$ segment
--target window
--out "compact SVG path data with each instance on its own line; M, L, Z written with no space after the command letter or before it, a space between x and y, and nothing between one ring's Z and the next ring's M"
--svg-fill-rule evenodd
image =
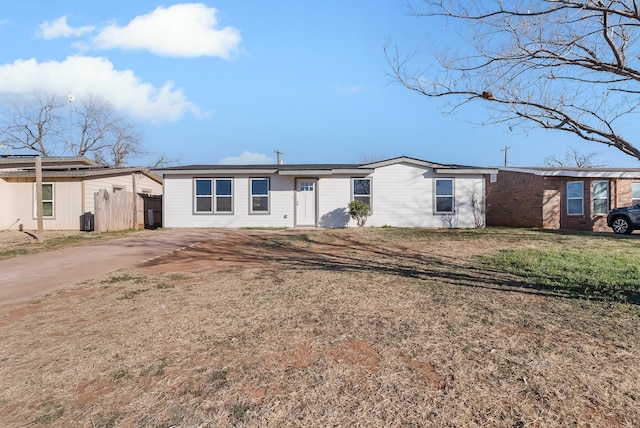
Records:
M594 181L593 184L593 214L600 215L608 213L609 209L609 185L608 181Z
M353 201L361 201L367 203L371 209L371 179L363 178L356 178L352 180L353 184Z
M634 205L640 203L640 183L632 183L632 205Z
M269 213L269 178L250 178L250 185L251 213Z
M449 213L454 211L454 196L453 192L454 188L453 183L453 179L435 179L435 203L436 209L434 210L438 213Z
M53 183L42 183L42 210L43 218L54 218L54 194ZM37 210L37 189L34 183L34 218L37 218L38 215Z
M584 202L583 201L583 182L567 182L567 215L582 215L583 213Z
M215 212L227 213L231 213L233 205L232 188L232 179L215 179Z
M195 213L209 213L213 212L212 179L195 179Z
M195 194L194 211L197 213L232 213L233 201L232 180L228 178L220 178L212 179L209 178L205 179L195 179Z
M301 181L299 184L299 191L313 191L314 189L314 182L307 182Z
M114 194L115 193L121 192L125 190L124 187L117 186L113 186L112 190Z

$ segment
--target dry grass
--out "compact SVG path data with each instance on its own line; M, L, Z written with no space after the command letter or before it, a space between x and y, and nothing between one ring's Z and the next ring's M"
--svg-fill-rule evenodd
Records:
M148 233L148 230L141 230L135 231L133 229L121 231L101 233L93 232L82 232L75 230L47 230L43 231L43 243L37 243L37 231L0 230L0 260L25 255L67 247L94 243L94 241L118 238L128 234L137 233Z
M1 343L0 370L0 420L6 426L37 425L99 427L127 426L278 426L566 426L633 427L640 419L640 317L636 306L559 297L542 289L520 286L512 277L479 267L476 256L508 248L591 246L614 250L635 242L587 236L565 236L526 231L440 232L370 229L314 232L234 231L224 240L202 244L138 267L27 303L0 307Z

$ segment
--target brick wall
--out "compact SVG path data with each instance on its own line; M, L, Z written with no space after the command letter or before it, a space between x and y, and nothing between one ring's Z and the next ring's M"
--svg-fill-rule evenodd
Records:
M612 200L614 204L611 208L629 206L632 204L632 183L636 182L636 183L640 182L640 179L616 179L612 181Z
M496 182L491 183L491 178L487 176L487 196L486 221L488 226L529 227L543 227L543 215L542 208L544 195L544 178L533 174L521 173L509 171L499 171Z
M549 229L567 229L593 231L611 231L606 222L606 215L593 215L592 182L604 180L600 178L543 177L528 173L501 170L498 174L497 179L493 184L487 177L487 206L486 219L488 226L527 227L539 227ZM633 182L640 182L640 179L631 179L622 178L609 180L610 200L610 208L626 206L631 205L631 191ZM584 186L584 203L582 215L568 215L566 203L566 189L568 181L582 181Z
M559 178L553 177L546 177L543 182L544 184L544 190L541 209L543 217L543 222L542 227L546 229L560 229L560 215L562 204L562 195L560 189Z

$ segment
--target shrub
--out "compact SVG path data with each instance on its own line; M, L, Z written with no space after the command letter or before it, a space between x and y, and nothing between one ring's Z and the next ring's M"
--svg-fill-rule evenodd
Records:
M358 227L364 226L371 211L370 206L366 203L362 201L355 200L348 204L348 211L351 218L356 220Z

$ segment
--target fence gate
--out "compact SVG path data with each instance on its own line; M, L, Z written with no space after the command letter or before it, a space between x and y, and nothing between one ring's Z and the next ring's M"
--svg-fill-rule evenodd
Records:
M134 228L134 214L136 218L135 226L138 227L141 222L144 226L144 219L143 202L141 197L137 195L135 199L136 205L134 210L134 197L132 192L122 191L111 193L104 189L94 194L95 202L95 232L101 232L114 231L130 229Z

